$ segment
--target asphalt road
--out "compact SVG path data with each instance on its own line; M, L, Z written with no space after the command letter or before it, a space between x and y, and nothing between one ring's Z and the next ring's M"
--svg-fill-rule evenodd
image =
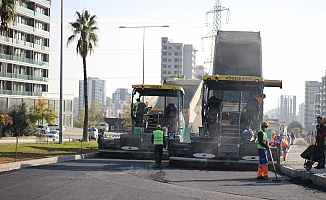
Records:
M256 172L224 171L214 171L183 169L179 169L168 167L168 163L164 162L162 168L158 169L153 167L153 161L146 161L124 160L95 158L91 159L73 161L28 168L16 171L8 172L0 174L0 199L12 200L21 199L42 199L46 200L53 199L101 199L105 200L110 199L126 200L133 199L153 199L157 200L164 199L174 200L193 199L323 199L326 193L324 188L314 187L309 183L303 185L301 180L299 185L297 180L288 178L283 176L279 176L281 182L277 182L255 179ZM275 177L270 171L270 178Z

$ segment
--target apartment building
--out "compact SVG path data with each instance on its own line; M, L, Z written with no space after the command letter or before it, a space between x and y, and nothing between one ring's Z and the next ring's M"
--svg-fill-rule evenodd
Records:
M16 5L16 13L13 22L9 24L8 30L0 33L0 108L8 108L13 105L21 104L22 99L31 99L41 97L43 92L48 92L49 62L49 50L50 28L50 16L51 0L24 0L22 5Z
M88 106L90 109L93 100L94 100L98 101L101 106L107 105L106 104L106 81L104 80L102 80L96 77L88 77L88 85L87 83L88 89ZM83 107L84 109L84 80L79 80L79 112Z
M305 84L305 94L304 113L304 128L306 132L315 131L316 120L315 103L315 94L319 93L322 86L322 83L317 81L306 81Z
M161 42L161 83L165 79L172 76L179 75L184 75L187 79L192 79L194 75L193 70L197 66L195 65L196 57L196 51L195 47L192 46L194 45L179 43L173 43L172 39L170 39L166 37L162 37Z
M281 96L279 99L279 119L280 121L284 121L288 126L291 122L296 121L296 96L286 95L281 95Z

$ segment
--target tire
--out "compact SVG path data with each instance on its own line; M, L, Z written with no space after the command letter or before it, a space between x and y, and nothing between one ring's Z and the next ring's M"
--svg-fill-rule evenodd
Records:
M305 165L306 170L309 171L311 170L313 163L312 161L307 161Z

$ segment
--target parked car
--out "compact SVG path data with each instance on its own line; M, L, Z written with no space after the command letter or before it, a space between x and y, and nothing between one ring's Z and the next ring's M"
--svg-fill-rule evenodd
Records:
M59 125L57 124L48 124L50 125L46 125L50 128L51 132L53 130L59 130ZM62 128L63 132L65 130L65 126L63 126Z
M46 134L46 137L51 138L53 138L58 139L59 137L59 131L57 130L53 130Z
M92 127L88 129L89 140L94 139L97 141L98 137L98 134L99 132L97 128Z
M44 134L46 134L50 132L51 131L49 127L45 125L38 125L37 128L39 133Z
M94 126L100 130L103 130L107 132L109 131L109 124L105 123L99 123L101 124L96 124L98 125Z

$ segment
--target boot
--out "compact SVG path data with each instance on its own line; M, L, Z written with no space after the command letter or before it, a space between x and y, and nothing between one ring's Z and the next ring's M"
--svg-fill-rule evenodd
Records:
M269 180L268 175L268 165L264 165L263 168L264 179L267 180Z
M263 172L263 168L262 167L264 166L258 166L257 180L258 179L264 179L263 175L262 177Z

